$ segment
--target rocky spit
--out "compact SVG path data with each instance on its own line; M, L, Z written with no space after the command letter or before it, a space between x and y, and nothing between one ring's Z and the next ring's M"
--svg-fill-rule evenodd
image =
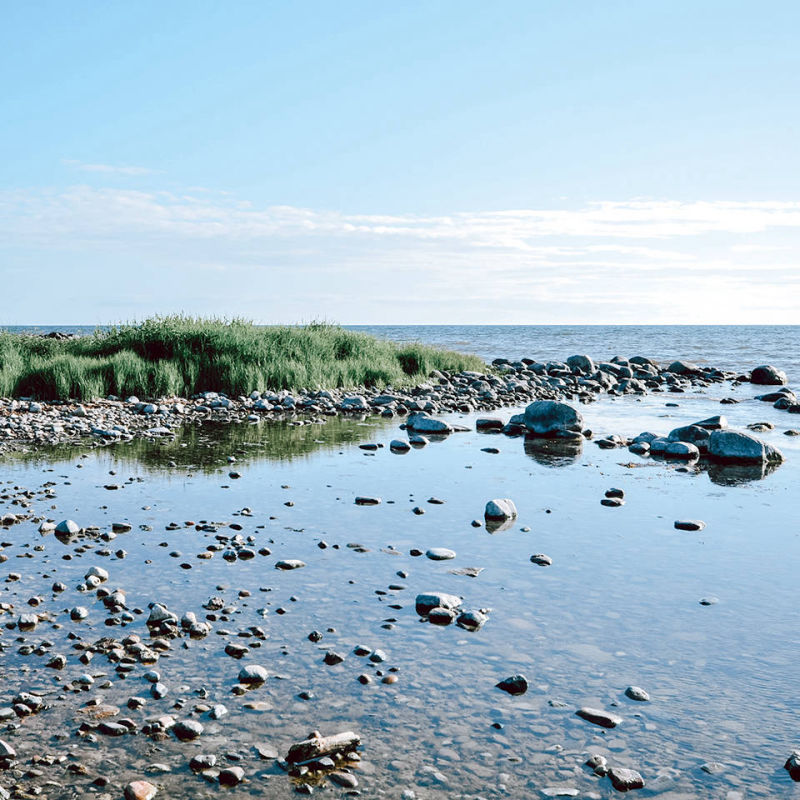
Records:
M744 375L678 360L663 366L645 357L615 358L608 362L596 362L587 355L575 355L562 362L541 363L529 358L518 361L495 359L487 372L446 373L434 371L426 382L409 390L363 387L347 390L302 390L298 392L253 392L248 396L230 397L212 390L190 398L109 398L88 402L44 402L31 398L0 398L0 452L89 441L99 446L139 438L156 439L173 436L176 429L185 424L283 422L298 424L323 423L329 416L376 414L385 417L453 412L492 411L536 400L590 402L602 395L638 395L654 392L681 393L728 382L732 385L745 382L782 387L763 398L792 413L800 413L800 404L793 392L784 387L786 375L776 368L765 364ZM420 432L448 432L434 429L421 427Z
M339 612L329 604L325 582L304 593L303 576L314 569L314 560L269 528L278 514L256 520L251 507L238 508L230 519L169 521L160 533L131 519L107 520L107 505L64 514L56 480L36 486L3 485L0 553L5 591L0 600L0 652L22 665L0 692L0 798L85 798L139 800L168 797L327 795L421 797L506 797L517 763L536 781L537 764L555 762L547 783L537 782L535 796L601 798L629 790L679 798L677 769L653 767L624 745L625 730L638 726L651 735L659 725L641 719L662 700L652 687L609 685L601 698L570 704L547 694L545 678L499 661L493 665L497 679L477 686L479 692L497 695L498 708L523 710L526 730L549 740L526 762L512 750L501 770L489 752L469 750L470 735L435 743L435 763L416 765L402 752L378 762L370 738L346 725L302 731L274 712L294 692L290 713L317 704L311 676L321 672L375 694L383 727L418 696L395 702L385 699L415 680L408 663L437 658L436 647L410 653L390 636L406 621L435 635L458 630L458 648L504 622L481 598L480 567L460 564L458 549L430 543L402 551L388 544L380 553L399 565L389 580L356 603L379 605L380 633L358 642L341 635ZM678 394L715 385L755 382L781 387L761 399L790 414L798 407L779 370L765 366L741 376L676 361L664 369L643 357L597 364L584 355L559 364L497 361L491 374L441 375L405 394L373 390L262 395L232 399L211 392L190 400L109 399L86 405L5 401L2 418L6 449L89 441L106 444L142 437L171 437L180 424L314 422L336 415L396 416L404 434L387 447L392 459L464 429L437 417L448 411L479 413L473 430L568 449L592 440L600 450L624 449L651 462L730 465L767 470L784 461L781 451L750 433L732 429L721 414L664 432L594 438L578 407L602 395ZM124 570L134 556L143 562L144 575L154 576L168 560L207 589L202 605L164 600L165 581L150 577L145 590ZM486 494L466 528L531 533L519 499ZM411 593L413 559L467 583L458 594L431 585ZM550 576L564 563L530 546L521 562L537 576ZM457 745L473 754L467 773L480 793L450 783L446 768L460 762ZM599 497L598 512L616 517L629 498L624 488L610 487ZM202 576L221 562L248 575L235 590ZM365 493L348 498L349 509L368 516L396 501ZM327 623L312 630L290 626L303 605L321 608ZM317 553L370 553L363 543L316 539ZM568 735L561 744L542 723L542 695ZM800 754L773 753L776 771L783 762L789 779L800 781ZM687 516L665 525L690 536L702 533L707 523ZM432 685L415 687L422 698L446 692L450 676L439 672ZM710 779L741 764L732 757L729 764L709 760L697 768ZM349 720L348 703L329 699L319 715ZM437 495L412 507L414 521L447 503ZM324 580L357 584L361 574L333 567ZM158 537L130 554L124 541L137 532ZM718 797L742 799L745 782L733 780ZM509 419L488 415L504 406L527 406ZM273 580L294 580L292 594L270 584ZM382 786L379 775L387 770L404 777ZM501 743L504 725L496 716L490 725ZM363 443L364 455L374 455L382 445ZM112 487L135 492L135 478ZM249 720L267 719L254 733ZM294 500L285 500L285 514L292 514ZM305 528L287 526L297 536Z

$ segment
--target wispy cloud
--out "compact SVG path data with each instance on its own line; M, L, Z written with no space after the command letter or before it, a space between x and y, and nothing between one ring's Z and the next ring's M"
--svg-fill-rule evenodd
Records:
M67 166L79 171L85 172L119 176L140 176L157 174L158 171L146 167L126 165L113 165L94 163L86 163L71 159L63 159L62 163Z
M75 186L62 190L0 192L0 237L8 248L54 263L68 257L96 267L99 276L118 275L113 264L124 261L156 266L159 285L174 275L173 298L182 300L181 282L202 270L214 310L227 301L230 313L247 312L246 303L262 308L264 299L280 292L287 321L325 315L347 320L424 321L448 320L529 321L565 321L734 322L800 318L796 255L800 250L800 202L683 202L648 200L591 203L581 207L478 211L436 215L343 213L338 211L275 205L260 207L222 193L193 189L184 193ZM418 298L402 312L428 316L386 319L386 303L400 290ZM340 298L335 309L326 305L332 296ZM438 306L421 299L440 297Z

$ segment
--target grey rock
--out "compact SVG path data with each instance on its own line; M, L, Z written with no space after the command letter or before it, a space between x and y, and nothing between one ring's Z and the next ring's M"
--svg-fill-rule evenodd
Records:
M517 517L517 510L513 501L508 498L500 498L491 500L486 504L484 515L487 520L509 520Z
M445 548L436 547L438 548L431 548L426 551L426 557L432 560L450 560L456 557L455 551Z
M576 711L576 715L587 721L605 728L614 728L622 722L622 718L615 714L599 709L588 707L583 707Z
M784 459L782 453L776 448L748 434L727 430L713 431L709 439L708 456L714 460L733 463L771 463L780 464Z
M608 775L614 788L618 791L625 792L642 788L645 784L641 775L636 771L631 769L616 767L611 767L608 771Z
M786 373L778 369L771 365L762 365L752 370L750 377L750 382L759 385L783 385L787 383L787 378Z
M441 608L451 610L457 610L461 605L462 601L460 597L454 595L438 592L432 592L428 593L422 593L417 595L415 603L416 612L421 616L426 616L435 608Z
M554 401L540 400L527 405L524 415L524 423L529 433L538 436L556 437L581 432L583 421L581 414L568 404Z
M646 702L650 700L649 694L643 689L637 686L629 686L625 691L625 695L630 699L641 702Z
M251 685L264 683L268 677L268 672L263 666L255 664L251 664L242 667L238 675L238 679L240 683Z

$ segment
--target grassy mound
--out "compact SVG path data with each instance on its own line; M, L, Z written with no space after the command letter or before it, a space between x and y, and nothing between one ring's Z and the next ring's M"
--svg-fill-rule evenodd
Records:
M418 344L401 345L329 324L316 323L305 326L258 327L249 322L171 316L151 318L140 324L120 326L79 339L59 340L0 333L0 396L30 396L42 399L74 399L87 400L108 395L154 397L175 395L188 396L201 391L218 391L233 395L247 394L254 390L289 390L368 386L406 386L422 380L433 370L486 369L480 358Z

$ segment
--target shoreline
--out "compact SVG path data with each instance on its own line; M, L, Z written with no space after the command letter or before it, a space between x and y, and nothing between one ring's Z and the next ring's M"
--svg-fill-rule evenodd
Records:
M758 367L750 373L737 373L677 360L664 367L643 356L595 363L588 355L571 356L564 362L511 361L503 358L494 359L488 372L433 370L426 381L408 389L365 387L298 392L251 392L249 396L230 397L221 392L206 391L188 398L171 397L142 400L133 395L124 400L115 396L91 401L39 401L29 398L0 398L0 454L66 445L104 446L134 440L171 438L182 425L259 423L322 424L332 416L378 415L389 418L418 413L429 415L453 412L494 412L539 400L589 403L601 396L645 395L651 393L680 394L688 390L727 384L733 389L747 381L781 390L766 394L788 411L800 412L795 395L785 389L786 375L771 366ZM738 402L730 396L721 403Z

